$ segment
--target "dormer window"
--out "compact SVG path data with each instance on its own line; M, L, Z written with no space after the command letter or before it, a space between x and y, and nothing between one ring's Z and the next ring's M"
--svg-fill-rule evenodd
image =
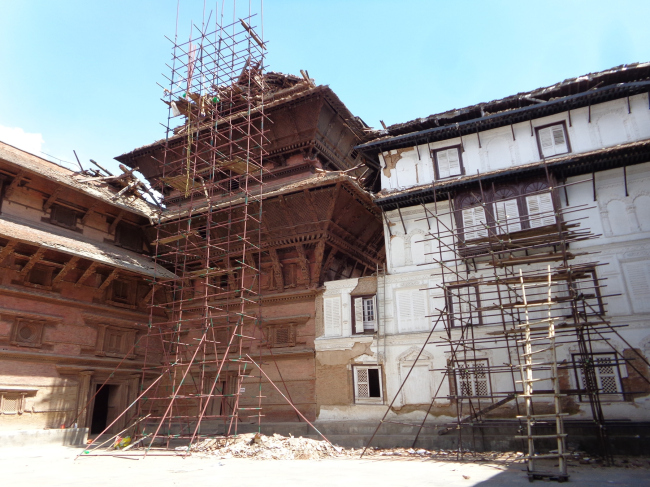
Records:
M546 158L571 152L569 141L567 136L566 125L564 122L536 128L538 146L541 158Z
M461 146L456 146L432 151L432 158L434 162L435 175L437 180L465 174L461 154Z

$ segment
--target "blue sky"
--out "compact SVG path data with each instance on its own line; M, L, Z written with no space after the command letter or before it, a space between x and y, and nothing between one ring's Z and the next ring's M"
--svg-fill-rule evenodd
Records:
M318 84L329 84L347 106L370 126L379 127L379 119L389 125L547 85L564 79L626 63L650 60L650 1L500 1L266 0L264 4L264 38L269 41L269 70L298 74L304 68ZM164 36L174 37L177 0L2 0L0 11L0 140L8 139L67 161L74 161L74 148L85 165L89 157L115 168L113 157L163 137L166 108L159 98L170 55L170 43ZM191 21L201 23L204 0L180 0L179 36L186 39ZM238 1L240 12L248 10L248 2ZM205 2L209 12L222 2ZM260 0L251 0L256 10Z

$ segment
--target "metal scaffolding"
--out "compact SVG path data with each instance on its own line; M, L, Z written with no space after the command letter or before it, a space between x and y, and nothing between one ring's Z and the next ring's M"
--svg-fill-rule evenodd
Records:
M177 33L172 43L172 58L163 100L169 107L162 160L151 157L160 170L153 187L164 197L156 226L154 262L174 272L175 278L156 278L150 298L151 309L148 333L137 346L144 354L140 394L105 430L122 418L128 428L112 437L130 435L131 446L138 446L140 455L167 454L164 450L182 447L189 453L193 444L202 438L237 434L238 423L243 420L260 424L262 416L262 373L250 356L253 342L261 339L260 314L260 255L265 125L264 41L255 24L259 17L251 14L224 24L223 17L205 20L200 29L193 23L189 41L179 42ZM243 379L256 380L258 392L244 401L241 397Z

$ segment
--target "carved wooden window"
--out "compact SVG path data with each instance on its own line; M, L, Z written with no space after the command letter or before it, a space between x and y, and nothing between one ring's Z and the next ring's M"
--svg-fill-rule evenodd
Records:
M57 205L53 205L51 212L50 222L56 225L72 229L76 229L77 221L77 212L73 210L63 206Z
M101 356L124 357L131 358L135 358L134 348L136 331L131 329L101 325L99 329L95 354Z
M623 389L619 365L619 361L616 354L612 353L595 353L590 355L578 354L574 354L573 359L577 382L581 391L597 391L601 398L610 401L623 400ZM589 396L585 394L580 396L580 401L589 401Z
M0 392L0 414L7 415L15 415L24 413L25 394L10 392Z
M141 231L139 227L123 222L117 224L115 242L124 248L138 252L142 252L143 248L143 240Z
M352 330L353 334L371 334L377 331L377 326L376 303L375 296L370 295L368 296L358 296L352 297Z
M465 174L461 153L461 146L455 146L442 149L432 150L432 158L434 162L435 175L437 180Z
M31 347L38 348L42 346L42 341L45 322L36 320L22 319L20 318L16 320L12 329L11 340L11 344L16 346Z
M565 122L554 124L536 128L538 147L541 158L545 158L567 153L571 152L571 150L567 134Z
M269 327L268 332L268 339L271 347L294 347L296 343L295 329L294 325L276 325L278 326Z
M123 304L134 305L136 300L135 286L135 282L129 280L119 279L115 279L111 284L111 295L110 300L114 302Z
M381 366L369 366L353 365L354 394L355 404L383 404L383 390L381 376Z
M458 361L454 363L454 371L456 379L457 393L458 397L470 399L480 397L489 397L491 394L489 371L489 364L487 359L478 359L476 360L468 360Z
M458 195L454 201L456 208L456 220L464 242L499 234L511 233L532 228L536 228L556 224L554 201L547 182L542 180L530 181L504 185L494 190L486 190L482 193L470 192Z

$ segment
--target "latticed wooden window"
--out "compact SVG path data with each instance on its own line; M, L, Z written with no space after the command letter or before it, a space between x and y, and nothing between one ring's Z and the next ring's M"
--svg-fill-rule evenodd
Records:
M291 347L295 346L295 331L293 325L285 325L281 326L277 326L270 328L269 333L269 339L272 347Z
M581 389L588 391L596 391L602 395L608 395L607 399L621 399L621 395L623 391L617 357L615 354L594 354L590 356L578 355L574 355L574 362L578 371L579 383ZM581 400L587 400L588 396L581 396ZM593 374L589 373L589 368L593 368Z
M354 376L355 402L362 404L381 404L383 400L382 386L381 381L381 367L377 366L353 366Z
M4 393L6 394L0 394L0 413L5 414L11 415L16 414L22 414L23 410L23 396L19 394Z
M457 362L456 366L456 370L459 395L468 397L485 396L490 396L490 390L488 368L488 360L477 360L475 361L467 361Z

